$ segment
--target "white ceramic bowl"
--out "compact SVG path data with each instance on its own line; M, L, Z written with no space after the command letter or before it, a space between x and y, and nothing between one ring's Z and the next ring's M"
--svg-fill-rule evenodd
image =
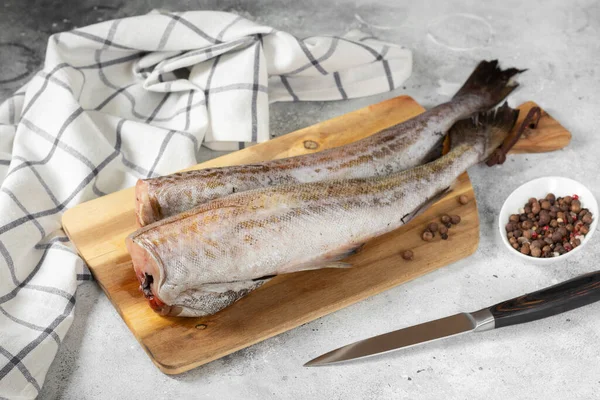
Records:
M597 201L591 192L582 184L572 179L561 177L552 176L535 179L522 185L512 192L505 201L499 214L498 221L500 236L504 244L509 252L527 262L540 265L550 264L558 261L562 261L576 253L580 252L590 240L597 227L599 218ZM547 258L537 258L525 255L514 249L509 242L506 233L505 227L509 220L510 215L518 212L527 202L530 197L543 198L549 193L553 193L558 197L562 197L575 194L579 195L579 199L583 208L589 209L593 216L593 220L588 233L582 241L582 243L571 251L560 256Z

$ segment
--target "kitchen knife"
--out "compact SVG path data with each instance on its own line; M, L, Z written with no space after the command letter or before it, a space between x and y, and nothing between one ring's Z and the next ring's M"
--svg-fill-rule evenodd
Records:
M462 313L391 332L353 343L322 355L308 362L303 366L322 366L381 354L427 342L469 332L479 332L529 322L565 312L600 300L600 271L595 271L538 291L515 298L475 312L467 313Z

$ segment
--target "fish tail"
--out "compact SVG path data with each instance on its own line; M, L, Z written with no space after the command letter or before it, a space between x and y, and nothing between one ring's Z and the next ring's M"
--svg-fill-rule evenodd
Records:
M450 131L450 135L451 147L454 148L465 145L474 147L480 156L480 162L488 158L496 148L500 146L509 134L515 125L520 111L512 108L505 102L502 106L494 110L487 112L480 113L471 118L462 120L453 125Z
M487 61L483 60L478 65L461 88L452 99L455 100L463 100L473 104L474 112L484 111L496 106L514 90L518 87L518 83L512 80L514 76L527 70L524 69L520 70L515 68L501 69L498 64L498 60Z

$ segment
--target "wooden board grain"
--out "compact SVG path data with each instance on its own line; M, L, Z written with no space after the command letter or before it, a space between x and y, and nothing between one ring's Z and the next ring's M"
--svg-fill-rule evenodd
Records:
M76 206L63 215L63 226L100 285L153 362L166 374L177 374L214 360L310 321L468 256L476 250L479 238L479 219L471 185L466 173L460 177L454 190L406 226L368 242L359 253L346 260L355 266L347 270L331 269L317 270L279 276L230 307L212 316L197 318L162 317L152 311L139 289L124 242L125 237L136 229L132 189L128 189ZM318 151L355 141L421 113L424 109L409 96L400 96L315 125L252 147L211 160L190 169L249 163ZM529 142L516 144L517 150L527 152L555 150L567 144L571 135L546 113L538 130L529 133ZM445 213L461 215L462 223L452 228L449 240L443 242L439 237L432 242L424 242L419 238L424 225ZM400 253L407 249L412 249L416 257L410 262L402 259ZM471 201L463 207L456 199L465 193ZM527 103L521 107L533 106Z

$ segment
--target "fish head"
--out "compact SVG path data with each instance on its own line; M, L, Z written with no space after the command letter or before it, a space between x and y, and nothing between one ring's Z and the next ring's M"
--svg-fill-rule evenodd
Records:
M151 308L160 314L167 315L171 313L171 307L163 302L158 295L158 287L160 279L160 268L156 259L151 252L147 250L140 244L130 237L126 239L126 246L128 251L131 256L132 262L136 277L140 284L139 288L148 301Z

